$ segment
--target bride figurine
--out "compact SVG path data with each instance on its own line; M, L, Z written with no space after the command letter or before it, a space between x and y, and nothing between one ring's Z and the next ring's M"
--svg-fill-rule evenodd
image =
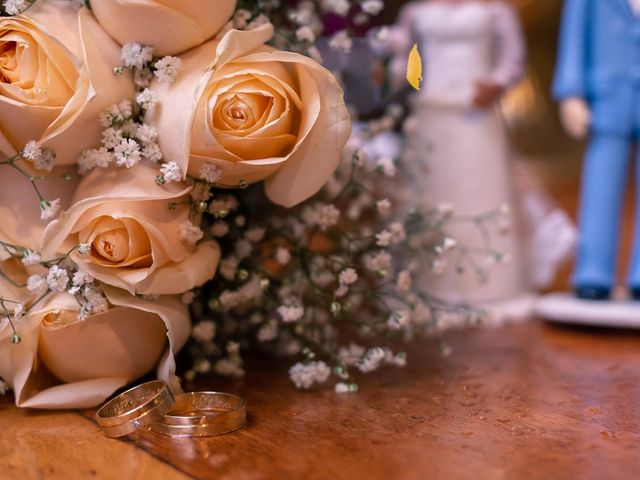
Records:
M494 0L415 0L402 10L397 24L389 31L388 42L394 52L393 73L404 80L408 52L416 43L423 60L424 82L412 102L412 112L405 126L406 149L410 160L403 168L409 168L416 199L431 207L444 204L453 205L456 216L472 219L494 211L493 216L482 222L461 222L446 227L446 233L456 240L458 246L446 255L446 265L439 261L420 279L428 292L444 300L483 306L495 320L523 317L531 313L535 298L527 272L528 267L516 213L510 150L505 123L498 107L501 96L522 77L525 65L525 46L517 14L506 2ZM505 232L504 215L509 208L512 212L511 227Z

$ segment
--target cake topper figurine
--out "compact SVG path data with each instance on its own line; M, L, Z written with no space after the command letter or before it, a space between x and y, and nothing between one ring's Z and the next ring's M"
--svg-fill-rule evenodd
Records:
M554 297L544 300L539 309L540 313L549 318L580 323L603 323L609 325L640 326L640 306L615 302L594 302L610 300L616 280L616 265L622 200L630 171L631 150L640 130L640 72L636 66L640 55L640 2L636 0L566 0L563 15L559 53L553 90L554 95L560 103L561 119L568 133L578 139L588 137L588 145L583 168L579 217L579 240L576 264L572 280L576 299ZM636 213L633 251L626 284L630 298L640 301L640 209Z
M499 107L499 99L523 76L525 64L525 45L517 14L506 1L416 0L404 7L395 26L388 34L395 54L392 69L396 84L419 87L412 100L410 116L405 124L406 151L403 162L414 198L429 208L451 204L457 216L478 219L465 225L446 225L442 248L450 248L446 236L455 237L459 242L444 259L438 258L424 269L423 287L438 298L483 306L496 320L529 315L533 304L532 290L527 279L522 238L516 227L518 216L514 208L515 195L512 179L512 158L505 125ZM511 227L505 231L507 210L511 211ZM418 66L415 45L421 54L423 71ZM420 86L420 72L424 78Z

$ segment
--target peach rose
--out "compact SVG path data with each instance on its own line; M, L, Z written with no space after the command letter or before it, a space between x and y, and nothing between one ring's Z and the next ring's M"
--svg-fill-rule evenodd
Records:
M91 7L96 17L105 30L115 39L122 44L135 42L154 47L154 52L158 55L171 55L183 52L208 40L218 33L231 17L235 9L237 0L91 0Z
M181 71L174 84L155 83L154 88L158 95L159 105L153 120L160 131L159 141L166 158L177 161L185 172L199 178L203 165L208 164L208 170L219 169L222 178L216 184L225 187L236 187L244 183L253 183L265 180L266 193L273 202L289 207L301 202L314 194L324 185L339 163L342 150L351 133L351 123L340 86L332 74L314 61L299 54L277 51L265 45L274 32L271 24L249 31L230 30L219 42L213 40L183 55Z
M79 244L91 245L90 253L84 257L74 251L72 257L80 269L105 284L124 289L133 294L177 294L196 287L213 278L220 258L220 251L216 242L206 241L195 244L187 233L190 209L188 203L190 188L183 184L171 183L161 187L155 184L154 179L157 172L153 165L141 163L131 169L95 170L80 182L75 194L73 206L48 225L43 234L42 251L44 258L53 258L69 251Z
M0 153L12 157L32 139L56 151L58 164L73 164L84 149L100 144L102 129L98 121L98 115L109 106L134 95L133 83L127 74L120 77L113 76L112 67L120 63L120 48L100 27L88 11L77 12L68 0L38 0L25 14L14 17L0 17Z
M111 305L109 311L91 316L82 321L77 318L78 302L68 294L51 295L15 324L22 341L16 344L10 342L13 332L6 320L0 326L0 375L14 391L16 405L21 407L53 409L66 408L90 408L100 404L117 390L144 375L158 365L157 376L167 382L175 390L179 390L179 383L175 373L174 354L187 342L190 330L189 309L175 296L165 296L153 301L148 301L114 288L105 287L105 293Z

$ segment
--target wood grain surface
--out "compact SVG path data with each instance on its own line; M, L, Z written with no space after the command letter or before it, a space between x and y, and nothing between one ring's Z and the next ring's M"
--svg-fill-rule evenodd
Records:
M214 377L190 386L194 389L223 389L246 397L250 414L249 426L238 432L214 438L174 440L149 432L122 441L105 439L91 420L91 412L40 413L19 411L5 402L0 411L0 479L95 478L299 479L635 479L640 469L640 431L639 406L640 337L639 333L557 327L533 320L504 328L450 332L441 339L428 340L409 349L411 364L405 369L388 369L362 383L361 392L355 395L336 395L331 391L297 392L287 380L285 366L260 361L244 381L228 383ZM449 356L438 354L440 340L452 348Z

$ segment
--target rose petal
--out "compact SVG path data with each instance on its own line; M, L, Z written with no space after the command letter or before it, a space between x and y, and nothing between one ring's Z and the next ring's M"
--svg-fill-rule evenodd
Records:
M117 40L122 44L136 42L154 47L156 54L160 56L177 54L201 44L212 37L224 26L231 16L236 6L236 0L98 0L93 0L91 4L94 13L104 28Z
M148 293L161 294L166 294L186 291L201 285L208 280L214 277L219 263L221 254L219 245L215 242L206 241L198 244L194 253L186 258L182 262L172 263L157 269L138 285L138 292L142 294Z
M10 344L11 331L6 323L0 326L0 347L4 353L0 358L0 374L14 389L17 406L35 408L89 408L100 404L115 391L139 377L158 363L158 375L177 390L179 386L175 376L175 362L173 356L187 341L190 329L188 308L175 297L163 297L152 302L106 287L105 292L111 304L117 307L110 311L58 329L44 328L42 340L39 334L43 317L57 311L73 311L78 308L75 299L65 294L51 295L39 309L20 322L21 344ZM65 383L53 376L50 369L71 382ZM41 362L37 360L39 353L45 355Z

